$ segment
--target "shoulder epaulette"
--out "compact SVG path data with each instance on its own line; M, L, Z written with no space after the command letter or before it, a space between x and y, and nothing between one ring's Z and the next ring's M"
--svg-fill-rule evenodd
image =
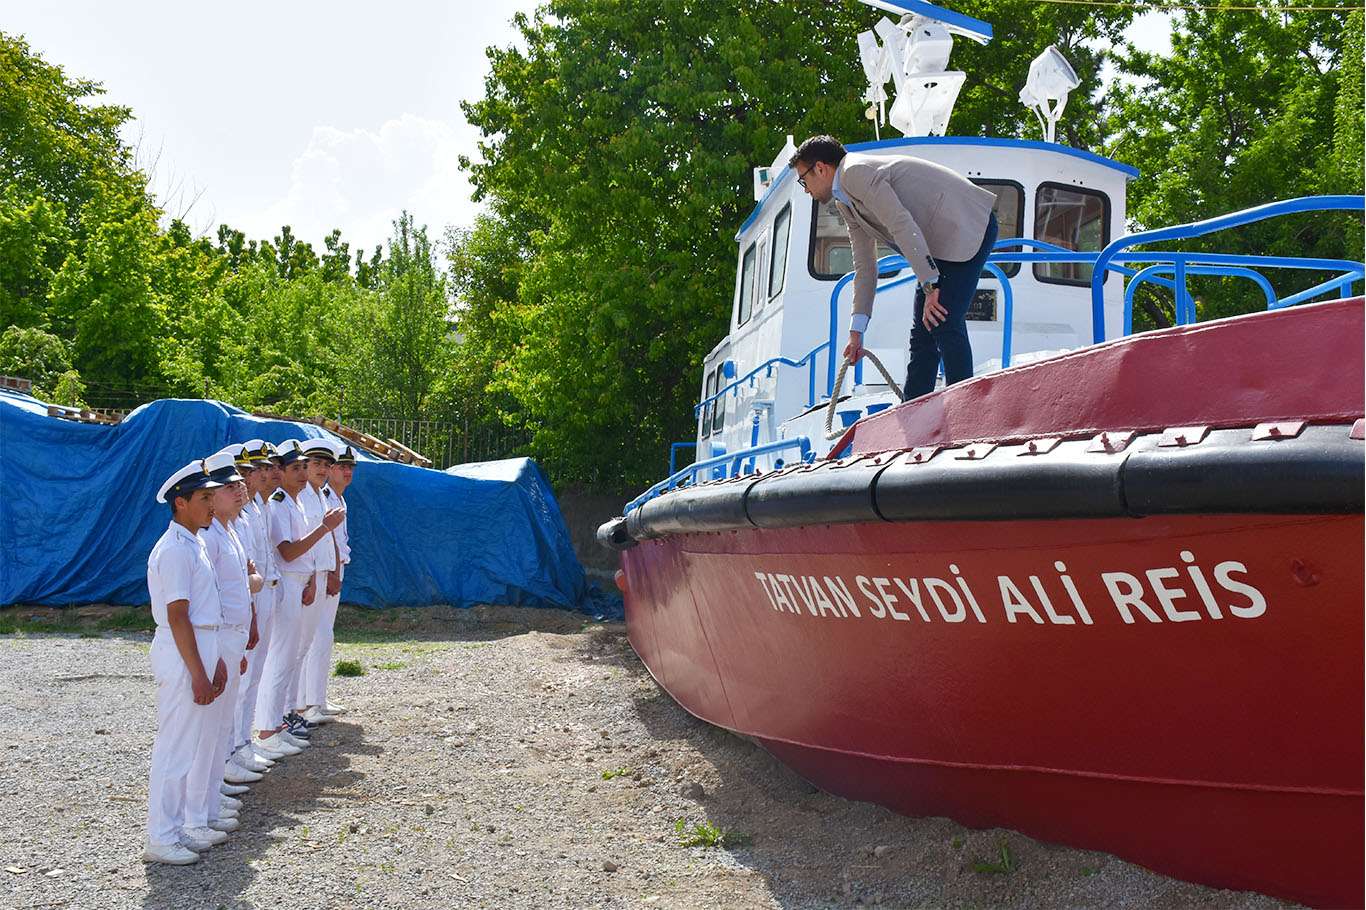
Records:
M286 495L283 490L278 490L270 497L274 501L283 501Z
M334 494L330 487L324 487L323 492L325 496L330 497Z

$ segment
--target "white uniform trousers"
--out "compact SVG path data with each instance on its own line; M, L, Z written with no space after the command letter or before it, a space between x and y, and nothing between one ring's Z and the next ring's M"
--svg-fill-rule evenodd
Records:
M277 595L272 623L271 646L266 660L256 704L256 728L261 731L273 730L280 726L285 712L293 707L289 702L293 681L297 676L297 651L303 609L301 599L308 575L284 572L277 590Z
M210 820L218 820L221 795L220 788L225 770L224 764L230 756L237 712L237 702L241 688L241 662L249 635L249 628L221 627L219 632L220 640L220 656L226 665L227 675L224 691L211 706L214 712L210 736L216 738L213 750L216 771L209 787L203 795L203 804L206 817Z
M318 612L316 631L304 661L304 682L302 698L302 704L323 707L327 702L327 692L334 641L334 625L340 599L340 589L338 594L329 596L324 593L321 608ZM339 575L344 578L345 564L339 568Z
M304 707L307 703L304 699L307 656L319 629L320 617L325 611L327 571L317 571L315 575L315 596L312 604L302 607L301 631L297 645L295 665L296 669L286 711Z
M211 782L217 793L219 764L212 761L209 731L213 717L213 706L195 705L190 674L177 648L170 627L158 626L150 653L157 690L158 727L153 746L149 784L148 841L162 846L177 843L180 828L204 825L201 795ZM193 633L206 674L212 677L218 658L218 632L196 629Z
M258 638L257 646L246 653L248 664L248 672L241 682L234 734L234 749L250 743L255 723L256 706L265 663L269 654L276 596L280 586L278 582L274 586L268 585L255 595L256 619Z

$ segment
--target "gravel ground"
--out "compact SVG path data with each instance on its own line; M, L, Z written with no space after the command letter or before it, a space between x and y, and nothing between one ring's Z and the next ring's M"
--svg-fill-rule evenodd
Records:
M314 736L316 747L276 767L245 799L241 829L194 867L146 867L140 862L150 745L155 723L146 633L0 635L0 906L19 908L498 907L842 907L861 903L895 907L1011 907L1274 908L1291 906L1254 894L1217 891L1168 879L1108 855L1053 846L1004 830L972 831L942 818L912 819L819 792L749 742L693 720L657 687L628 647L621 625L589 626L576 614L503 608L398 612L366 617L345 609L338 657L361 661L368 675L335 680L335 697L352 711ZM712 848L680 845L678 819L689 833L704 822L730 834L730 844ZM978 861L1000 861L1002 843L1010 853L1009 868L992 874L973 870Z

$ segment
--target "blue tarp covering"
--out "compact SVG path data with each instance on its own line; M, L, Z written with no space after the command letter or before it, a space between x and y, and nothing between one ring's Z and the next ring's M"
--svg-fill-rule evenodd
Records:
M332 436L318 426L257 418L226 404L194 400L162 400L139 408L117 426L81 424L47 416L45 405L27 396L0 391L0 604L147 603L146 558L169 522L169 507L154 502L156 493L166 476L192 459L206 457L232 442ZM352 562L344 582L343 601L374 607L446 604L465 607L480 603L576 608L602 614L601 593L590 590L554 497L538 467L526 458L435 471L377 460L362 460L347 494Z

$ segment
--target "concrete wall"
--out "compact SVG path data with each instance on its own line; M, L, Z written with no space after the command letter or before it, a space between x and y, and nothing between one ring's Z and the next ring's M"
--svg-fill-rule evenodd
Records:
M638 492L610 493L582 490L556 491L556 498L570 534L573 548L589 577L604 582L604 587L612 586L614 573L620 566L618 554L598 544L595 535L599 526L608 519L622 515L622 506Z

